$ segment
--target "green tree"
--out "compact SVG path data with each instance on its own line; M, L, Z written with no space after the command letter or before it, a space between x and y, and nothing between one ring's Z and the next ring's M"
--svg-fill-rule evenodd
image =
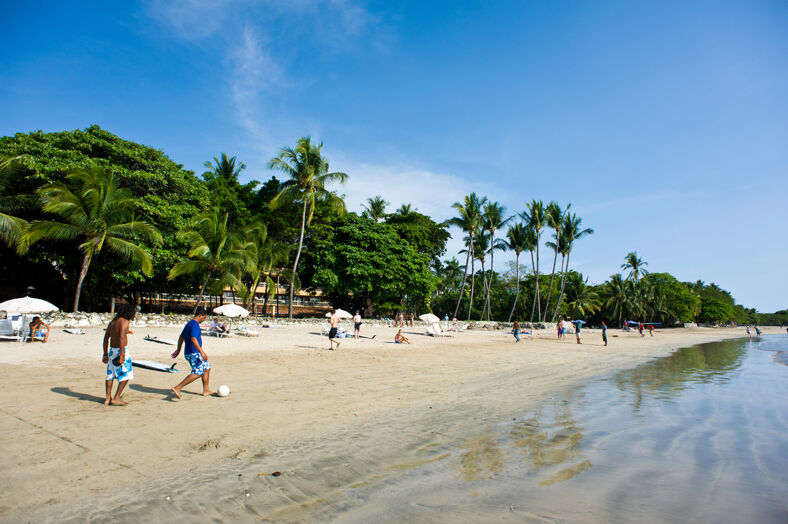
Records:
M529 251L533 248L532 243L532 238L528 233L527 228L521 223L515 223L507 230L507 241L508 249L515 252L515 271L516 293L508 319L510 322L513 315L519 298L520 288L519 259L520 254L525 251Z
M204 162L204 166L209 170L202 175L210 196L212 207L230 212L230 222L244 223L249 221L250 213L248 204L252 199L252 194L259 182L253 181L243 185L239 181L239 176L246 166L243 162L237 161L236 157L228 157L226 153L221 153L220 158L214 157L213 162L209 161Z
M67 179L74 186L73 190L65 184L57 183L43 187L38 192L43 211L59 217L63 222L38 220L30 223L24 232L24 240L29 246L40 240L67 240L84 239L79 247L84 255L74 297L73 311L78 311L81 289L91 261L105 246L108 250L125 259L129 259L148 276L152 271L152 262L149 254L134 242L137 238L143 238L157 243L161 241L161 234L147 222L135 220L133 213L134 202L129 192L119 189L116 176L112 170L101 166L93 165L68 175Z
M490 281L492 281L492 275L494 272L494 250L506 250L506 244L501 242L496 243L495 232L504 227L513 217L505 217L506 213L506 208L497 202L487 202L483 208L483 221L484 227L490 235L490 268L491 276ZM492 285L488 285L485 301L487 314L487 320L489 321L491 316L490 295L491 295Z
M580 273L573 272L567 277L566 298L567 313L574 319L578 319L578 315L584 316L596 312L600 306L600 302L598 294L594 291L593 287L587 285L587 277L585 280Z
M447 240L450 236L446 224L433 221L430 217L414 211L406 215L392 214L387 216L385 222L393 228L400 236L420 253L428 255L433 262L438 260L445 252Z
M429 256L417 252L386 223L376 223L372 220L360 217L354 213L347 213L334 231L331 240L326 247L315 254L316 265L313 283L332 298L332 302L338 305L346 305L351 295L354 308L362 306L369 297L378 311L393 311L399 309L404 300L408 300L418 307L428 308L430 299L437 284L437 277L429 270Z
M218 210L213 209L198 214L187 228L181 231L180 236L190 245L186 257L174 265L168 275L169 279L194 275L205 276L193 310L194 315L201 301L207 287L213 276L215 282L214 289L221 293L225 287L230 286L236 289L240 287L239 277L242 269L248 267L249 253L241 243L241 238L231 233L228 228L229 213L220 214Z
M632 283L622 278L621 274L616 274L611 276L610 280L606 284L608 291L608 298L605 305L609 308L611 314L615 317L617 317L618 325L623 328L623 318L630 313L633 308L632 297L633 296Z
M692 322L700 312L701 308L701 300L692 290L689 286L679 281L674 277L667 273L652 273L648 275L647 280L654 290L654 295L664 297L667 312L666 321Z
M0 240L4 241L8 246L16 248L20 240L27 221L10 213L16 213L30 206L30 195L19 194L18 187L19 177L21 170L19 162L22 157L16 156L0 162Z
M647 275L648 271L643 268L649 264L637 256L637 252L629 252L625 258L625 263L621 265L621 269L625 270L629 269L630 271L628 278L634 278L634 280L638 280L641 275Z
M548 294L542 321L545 322L548 312L553 289L553 284L556 268L557 258L562 246L560 233L563 220L566 214L571 207L571 203L567 205L566 210L562 210L560 206L555 201L551 201L548 205L545 213L547 226L554 229L553 237L556 242L547 242L547 246L554 250L554 258L548 290ZM563 266L563 256L562 258L562 268Z
M378 195L373 198L368 198L367 201L368 205L364 206L365 210L362 216L368 217L376 222L378 222L386 217L385 209L390 203L386 201L379 195Z
M541 242L541 233L547 223L547 216L544 204L541 200L538 201L534 199L530 203L526 204L526 211L520 214L523 219L533 230L536 236L536 260L533 266L535 282L535 300L537 311L537 319L541 318L541 310L540 289L538 276L539 274L539 246Z
M300 233L298 239L298 246L292 272L296 276L303 245L306 228L310 225L316 205L321 204L336 210L340 215L344 213L345 207L343 200L333 192L326 189L326 185L332 182L345 183L348 177L344 172L329 172L329 162L321 154L323 144L312 145L310 137L302 137L297 142L295 148L281 148L279 155L270 161L269 167L286 173L290 178L281 184L281 190L270 203L270 207L274 210L286 205L300 204L302 208ZM288 317L292 319L294 288L291 282L289 289Z
M560 307L564 292L566 277L568 272L570 256L573 248L576 241L586 236L594 233L594 230L590 228L581 229L582 219L573 214L566 213L563 220L561 228L561 241L566 254L566 260L558 299L554 313L551 321L554 321L558 313L558 308Z
M462 298L467 276L469 261L471 266L471 289L468 313L468 321L470 319L474 288L474 259L473 255L474 251L474 236L482 221L482 206L488 201L486 197L479 198L475 192L466 196L462 203L456 202L451 206L458 211L458 216L451 218L447 223L457 226L464 232L468 234L468 249L466 255L466 266L456 308L453 316L456 317Z

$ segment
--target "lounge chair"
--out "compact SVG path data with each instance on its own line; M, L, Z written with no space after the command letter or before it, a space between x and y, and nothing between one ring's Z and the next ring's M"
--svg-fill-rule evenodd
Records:
M321 335L326 335L329 333L330 329L330 325L327 323L322 323L321 326Z
M240 335L242 336L253 337L259 336L259 332L255 330L251 329L246 326L235 327L235 332Z
M436 336L436 334L435 330L432 325L427 325L425 335L432 336Z
M5 340L22 341L22 335L21 330L14 325L11 320L7 319L2 319L0 322L0 340Z
M436 323L433 325L433 329L435 336L450 336L447 331L441 329L440 323Z
M227 337L232 335L231 331L222 332L217 330L213 328L209 325L200 325L202 335L211 336L222 338Z

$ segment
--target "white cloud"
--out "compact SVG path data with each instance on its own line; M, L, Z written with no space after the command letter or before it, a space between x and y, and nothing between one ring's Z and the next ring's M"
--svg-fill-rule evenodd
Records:
M183 39L193 41L201 40L210 36L224 26L228 19L228 15L233 12L233 4L238 4L238 0L149 0L145 6L148 14L163 25L173 30L176 36Z

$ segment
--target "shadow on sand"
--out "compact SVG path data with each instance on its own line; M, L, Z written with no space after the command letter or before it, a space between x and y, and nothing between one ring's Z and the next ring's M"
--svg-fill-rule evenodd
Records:
M103 403L106 398L98 396L73 391L69 388L65 387L54 387L50 389L52 392L86 401L92 402Z

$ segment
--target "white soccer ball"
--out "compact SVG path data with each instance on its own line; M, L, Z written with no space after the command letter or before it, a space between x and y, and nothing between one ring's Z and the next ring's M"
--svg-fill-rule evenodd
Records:
M218 389L217 392L220 397L225 397L229 395L230 394L230 390L229 386L225 385L221 385Z

